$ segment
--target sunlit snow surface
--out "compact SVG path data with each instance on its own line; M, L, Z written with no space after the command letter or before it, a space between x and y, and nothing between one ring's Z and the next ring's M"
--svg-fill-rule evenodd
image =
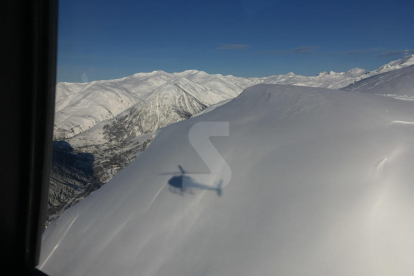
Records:
M147 150L103 187L67 211L47 228L43 238L39 268L50 275L151 275L164 276L187 275L247 276L256 275L316 275L321 276L414 275L412 260L414 249L414 123L414 102L355 92L293 86L260 84L247 89L233 100L207 113L169 126L161 130ZM188 135L190 129L196 122L229 121L230 135L226 137L211 137L212 142L228 163L232 171L232 180L219 194L210 189L202 189L218 180L213 178L189 191L179 192L171 183L185 173L209 173L208 169L189 142Z

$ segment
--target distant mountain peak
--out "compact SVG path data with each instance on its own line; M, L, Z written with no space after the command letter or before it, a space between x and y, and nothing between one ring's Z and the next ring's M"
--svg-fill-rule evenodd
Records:
M346 72L348 74L354 76L359 76L367 73L367 70L360 68L356 67L356 68L351 69Z
M200 71L195 69L190 69L192 70L186 70L180 73L197 73L202 72L204 71Z

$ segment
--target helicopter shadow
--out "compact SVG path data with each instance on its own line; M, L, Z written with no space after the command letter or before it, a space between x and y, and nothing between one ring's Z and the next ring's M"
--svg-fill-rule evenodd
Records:
M194 190L207 190L216 191L217 195L220 196L222 195L222 179L217 183L216 187L212 187L204 184L199 183L187 174L189 174L182 168L180 164L178 167L181 172L165 173L160 174L165 175L173 174L174 176L169 179L168 182L169 186L169 190L174 193L181 195L188 194L194 194Z

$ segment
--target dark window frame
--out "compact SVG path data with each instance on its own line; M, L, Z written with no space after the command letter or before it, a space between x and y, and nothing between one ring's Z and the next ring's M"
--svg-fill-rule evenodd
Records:
M0 86L4 101L0 111L2 135L0 145L2 157L0 161L0 208L1 226L0 239L1 259L3 271L13 271L13 275L23 275L44 274L34 268L39 260L41 240L45 223L48 193L53 134L56 75L57 31L58 0L4 0L2 4L1 27L3 32L1 65L2 69Z

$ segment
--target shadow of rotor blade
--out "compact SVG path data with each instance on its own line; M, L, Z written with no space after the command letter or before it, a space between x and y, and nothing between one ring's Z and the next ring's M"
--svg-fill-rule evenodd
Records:
M178 172L167 172L163 173L158 174L160 175L179 175L182 173Z
M161 173L158 175L174 175L178 176L188 174L205 174L205 172L187 172L184 174L180 172L164 172L166 173Z

